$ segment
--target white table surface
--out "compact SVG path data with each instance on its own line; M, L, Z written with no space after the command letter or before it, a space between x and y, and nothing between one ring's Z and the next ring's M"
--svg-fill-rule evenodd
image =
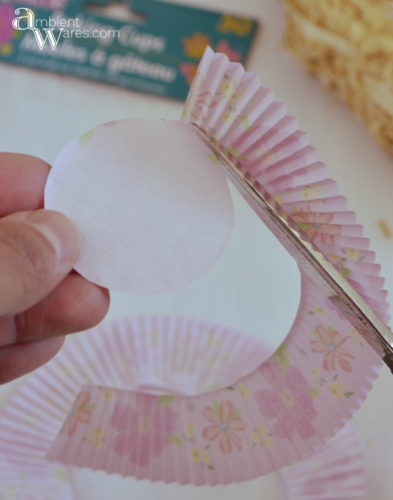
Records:
M298 63L283 50L281 42L283 15L281 5L271 0L242 0L240 13L253 15L261 20L262 28L249 61L249 69L259 75L264 83L274 89L277 97L286 103L290 112L298 117L301 127L310 133L312 143L319 148L322 158L330 167L331 176L338 181L342 191L349 199L350 208L357 212L381 264L389 292L393 291L393 240L383 236L376 222L382 219L393 225L393 201L391 193L393 182L393 162L382 152L361 123L338 99L324 91L316 81L307 76ZM128 116L141 116L162 117L178 119L182 104L105 85L0 64L1 111L0 116L0 151L12 151L35 155L52 162L63 145L73 138L91 127L103 122ZM388 500L392 499L393 479L390 463L393 457L393 435L390 419L393 414L393 379L387 369L383 368L377 381L364 404L354 417L354 422L364 442L367 458L368 489L366 499ZM242 496L250 500L263 498L271 500L282 498L282 493L275 474L243 484L213 489L209 488L169 487L160 484L136 483L131 499L206 499L210 498L231 500ZM185 3L229 9L239 12L239 2L232 0L190 0ZM111 315L124 314L125 305L121 296L114 298Z

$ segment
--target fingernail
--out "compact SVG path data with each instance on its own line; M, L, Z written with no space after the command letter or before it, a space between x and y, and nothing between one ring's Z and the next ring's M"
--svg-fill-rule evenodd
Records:
M32 226L44 236L52 245L60 259L60 260L65 261L75 260L79 251L79 236L77 230L68 218L61 213L49 210L38 210L27 214L24 220Z

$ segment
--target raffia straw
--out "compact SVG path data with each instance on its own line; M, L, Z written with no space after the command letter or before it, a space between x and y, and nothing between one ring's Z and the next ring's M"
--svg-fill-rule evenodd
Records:
M312 76L316 76L327 89L336 92L365 123L370 131L388 153L393 157L393 1L387 0L284 0L286 8L286 20L285 45L301 62Z

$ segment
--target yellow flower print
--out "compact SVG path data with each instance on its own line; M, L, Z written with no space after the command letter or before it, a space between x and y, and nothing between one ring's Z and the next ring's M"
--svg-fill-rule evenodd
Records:
M272 445L272 441L268 436L272 435L268 433L265 426L263 425L259 425L257 426L256 426L252 434L251 433L251 438L254 443L254 446L259 443L261 445L268 448Z
M326 316L327 314L325 310L318 306L314 306L316 307L313 307L313 312L316 314L318 314L322 316Z
M318 378L322 377L321 376L320 370L316 367L312 367L311 369L314 375Z
M113 397L113 390L111 389L104 389L102 394L103 396L104 401L109 403L110 402L112 401Z
M237 91L234 92L230 98L229 102L231 103L229 104L234 104L236 103L242 98L243 94L242 92L237 90Z
M257 442L259 442L260 438L257 432L253 432L251 435L251 437L252 441Z
M268 448L271 447L272 443L272 440L270 438L266 437L264 437L263 439L262 437L261 443L264 447Z
M235 118L235 114L234 112L229 110L230 111L226 111L221 117L221 121L226 122L231 121Z
M309 186L304 188L303 187L302 194L303 198L307 200L312 199L317 196L321 193L321 186L315 186L311 187Z
M234 82L228 79L227 78L226 80L224 75L224 80L221 84L219 88L219 93L226 95L231 94L233 93L235 85Z
M239 118L240 121L245 130L249 130L251 128L251 124L248 115L241 115Z
M181 446L184 442L182 438L174 434L170 434L168 437L168 442L171 443L172 443L178 446Z
M283 204L283 198L281 196L277 195L273 197L274 201L276 201L276 202L281 204L282 202Z
M354 329L351 333L351 338L352 342L359 344L362 347L364 347L364 344L362 336L355 330Z
M190 37L183 39L183 42L182 42L185 55L192 58L197 59L201 58L207 46L211 44L210 37L199 32L195 33Z
M205 450L196 447L192 449L192 459L194 463L198 463L202 464L209 465L211 461L211 457L207 450Z
M288 354L286 346L283 344L281 344L274 354L274 356L276 360L284 370L288 368L290 366L290 362L288 358Z
M266 429L264 425L260 425L256 427L256 431L258 432L260 436L264 436L266 433Z
M220 164L221 162L219 158L216 153L213 152L209 154L208 157L214 164Z
M360 253L358 249L346 248L344 251L345 255L350 259L357 260L360 254Z
M195 433L195 429L193 424L189 423L186 428L186 432L187 436L192 438L193 437Z
M163 395L158 397L157 404L158 407L162 407L171 405L175 398L175 396L171 395Z
M90 429L86 434L86 439L93 447L97 449L101 449L105 442L105 430L103 427L99 427L94 429Z
M329 384L328 388L335 397L340 398L344 397L345 393L345 386L340 382L336 381L336 382Z
M244 384L240 384L234 388L240 394L242 398L247 400L250 396L249 390Z
M320 390L317 388L313 387L309 387L308 392L308 393L311 398L315 398L320 394Z
M193 448L192 451L192 459L194 463L201 463L202 459L202 450L199 448Z
M330 253L329 252L328 257L332 262L341 262L341 258L338 255Z
M234 148L229 148L228 151L229 154L236 159L241 159L242 157L242 156L239 152L239 151Z
M204 450L203 449L202 456L202 460L205 465L209 465L211 462L211 457L208 451Z
M262 437L266 435L266 430L265 426L261 425L257 426L256 426L253 433L251 435L252 440L255 442L259 442Z
M339 269L340 274L346 278L347 278L351 277L352 273L353 272L349 269L343 266Z

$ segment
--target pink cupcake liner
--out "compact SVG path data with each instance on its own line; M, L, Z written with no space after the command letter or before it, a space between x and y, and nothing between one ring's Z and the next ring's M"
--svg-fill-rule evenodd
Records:
M131 459L146 463L169 446L174 446L175 454L165 467L169 473L175 463L177 474L187 465L187 455L179 461L177 448L188 447L195 468L192 483L205 484L207 479L204 474L214 471L213 461L216 457L210 446L201 446L199 442L200 419L194 412L194 397L184 398L190 421L182 434L165 434L175 425L172 404L187 387L187 392L199 394L215 385L222 387L230 394L238 393L246 405L250 405L250 393L244 384L231 384L258 365L259 361L266 353L261 342L224 327L182 318L149 316L112 322L68 340L63 350L48 364L27 377L5 408L0 418L1 459L0 470L1 493L12 495L19 500L71 500L73 496L68 469L46 460L46 454L57 433L61 422L67 417L62 431L77 449L81 443L90 448L93 463L100 449L106 449L107 462L112 464L114 471L127 466L128 458L120 455L127 440L135 441L137 452ZM353 431L346 429L311 458L282 471L281 477L287 498L298 500L309 491L316 491L312 478L318 473L323 476L323 490L346 492L352 484L352 493L360 491L364 481L359 444ZM253 454L261 446L270 449L274 438L263 424L255 425L250 433ZM78 394L74 412L66 414L80 387L80 383L91 383ZM129 421L139 417L136 428L142 431L139 441ZM128 388L145 392L134 393L136 405L131 408ZM113 410L107 429L101 415L108 415L108 407ZM99 386L104 382L125 388L121 391ZM166 432L146 433L152 424ZM176 396L160 394L168 385ZM119 453L107 449L106 442L112 442ZM220 443L236 447L236 438ZM85 430L79 441L73 438L81 430ZM229 410L229 399L221 409L225 412ZM204 408L205 418L211 417L210 412ZM242 468L249 466L249 458ZM72 475L79 474L75 467ZM83 447L76 454L83 453Z
M169 401L163 394L169 392L177 394L196 394L228 386L257 367L261 359L266 357L266 351L262 343L254 338L243 335L230 328L206 322L160 316L145 316L105 324L94 330L69 338L61 352L50 362L27 377L5 406L0 416L0 492L15 491L17 500L71 500L72 496L66 467L47 461L46 456L82 385L87 383L99 386L105 384L130 390L161 394L161 400L165 413L165 402ZM100 446L102 436L94 430L83 439L95 446ZM112 399L112 389L105 392L105 400L109 403Z
M318 452L307 459L283 469L279 473L285 487L285 497L289 500L340 500L361 499L365 498L366 486L366 478L363 452L359 438L353 428L348 425L342 430Z

